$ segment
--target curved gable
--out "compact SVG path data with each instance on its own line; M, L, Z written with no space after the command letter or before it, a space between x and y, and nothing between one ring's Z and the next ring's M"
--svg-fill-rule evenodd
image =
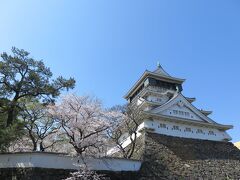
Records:
M170 100L166 103L161 106L151 110L151 113L159 114L163 115L176 117L193 120L200 121L202 121L210 123L215 123L215 122L205 115L188 101L181 93L178 93Z

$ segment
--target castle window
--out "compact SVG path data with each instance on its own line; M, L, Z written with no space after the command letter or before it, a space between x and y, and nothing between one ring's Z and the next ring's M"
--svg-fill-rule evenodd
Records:
M212 131L209 131L209 135L214 135L216 134Z
M191 128L186 128L185 131L188 132L192 132Z
M166 125L167 124L164 124L160 123L160 127L163 128L167 128Z
M173 126L173 130L180 130L179 127L180 126Z
M197 129L197 133L202 134L204 134L202 129Z
M190 113L188 112L181 111L175 110L173 110L173 114L176 115L185 116L186 117L190 117Z
M173 112L176 116L178 113L178 111L177 110L173 110Z

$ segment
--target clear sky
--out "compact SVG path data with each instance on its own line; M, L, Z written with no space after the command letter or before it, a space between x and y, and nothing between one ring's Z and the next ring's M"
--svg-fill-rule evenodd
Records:
M77 85L74 91L78 94L93 94L101 99L106 107L125 103L123 96L146 69L155 70L157 61L161 63L165 70L173 76L187 79L184 85L183 95L197 98L195 105L199 108L215 111L210 117L221 124L232 124L236 127L229 132L234 141L240 141L240 59L240 0L147 0L121 0L117 1L109 0L20 0L0 0L0 52L9 52L12 46L27 50L37 59L42 59L51 68L55 75L72 76L77 80Z

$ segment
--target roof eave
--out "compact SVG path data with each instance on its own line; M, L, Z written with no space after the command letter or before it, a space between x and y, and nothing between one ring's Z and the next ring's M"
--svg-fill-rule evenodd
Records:
M196 98L184 97L191 103L192 103L196 101Z
M200 111L207 116L212 114L213 112L214 111L201 110Z
M156 73L146 70L146 72L154 76L155 76L163 78L167 80L173 81L177 83L182 84L185 80L186 79L171 77L173 76L167 76Z

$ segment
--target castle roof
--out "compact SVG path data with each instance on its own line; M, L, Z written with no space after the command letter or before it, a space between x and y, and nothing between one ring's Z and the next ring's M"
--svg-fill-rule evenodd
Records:
M154 71L150 71L146 70L140 78L127 93L124 97L126 99L130 98L139 88L144 82L146 79L147 78L152 78L166 82L177 84L182 84L185 80L186 79L176 78L171 76L161 67L163 66L158 65L158 68Z
M160 75L168 76L171 77L162 67L159 63L158 66L156 70L152 72Z

